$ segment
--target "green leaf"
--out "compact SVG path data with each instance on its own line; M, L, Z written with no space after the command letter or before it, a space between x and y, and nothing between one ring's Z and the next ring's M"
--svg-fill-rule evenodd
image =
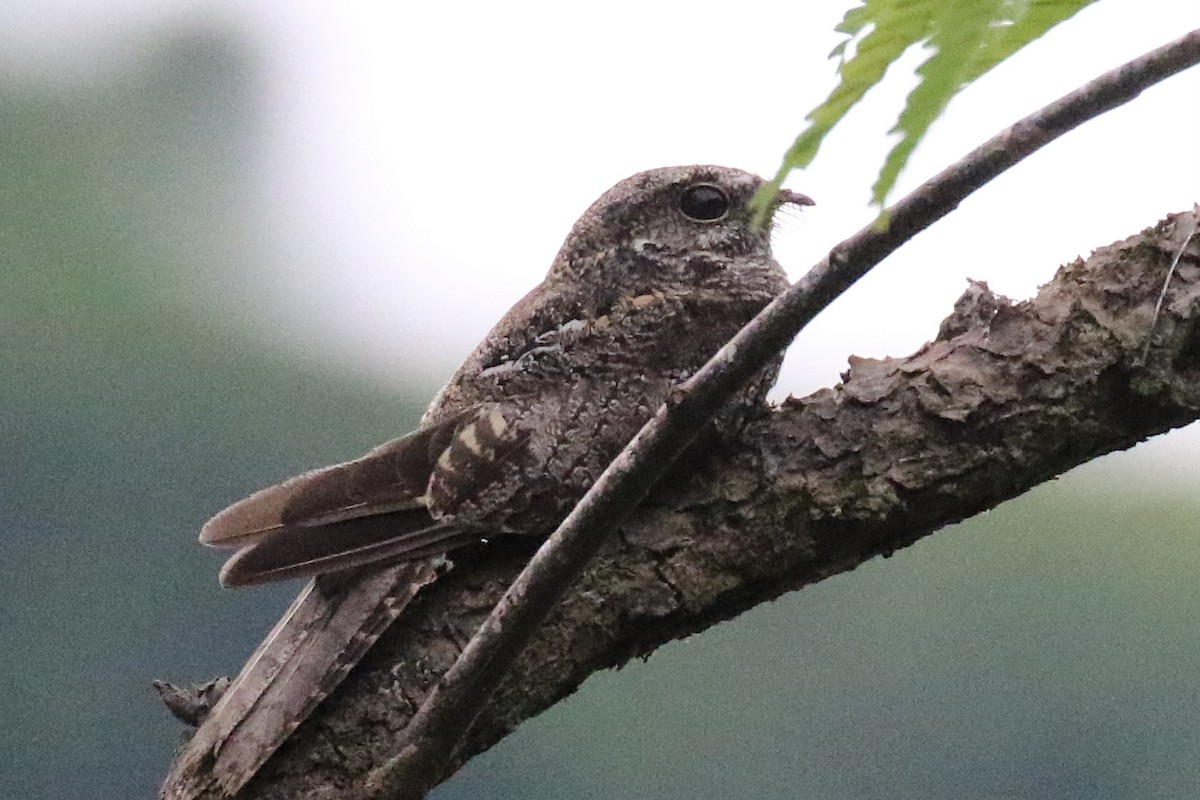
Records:
M923 44L932 52L917 70L921 82L911 93L893 131L902 135L887 157L872 191L872 201L881 207L915 148L955 94L1021 48L1096 0L869 0L847 11L835 30L848 36L829 55L838 61L839 82L828 97L807 115L807 125L789 149L776 176L756 200L759 217L764 219L772 198L790 171L811 164L827 134L869 90L880 82L889 66L914 45Z
M911 154L932 123L942 112L949 101L966 82L975 57L988 37L990 26L998 17L1008 0L957 0L938 4L928 28L927 40L931 55L916 71L921 80L910 94L897 122L889 133L901 133L901 138L889 153L878 178L872 189L872 202L881 206Z

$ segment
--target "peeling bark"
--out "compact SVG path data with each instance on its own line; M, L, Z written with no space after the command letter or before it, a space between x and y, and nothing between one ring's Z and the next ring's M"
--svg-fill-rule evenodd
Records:
M973 281L940 329L938 338L907 358L852 359L841 384L802 398L791 398L749 427L735 446L682 460L575 584L476 721L457 757L458 763L496 743L520 723L571 693L588 675L734 616L747 608L901 548L945 526L998 504L1096 456L1200 418L1200 243L1192 241L1177 266L1158 317L1153 313L1169 264L1183 243L1172 219L1066 266L1031 300L1015 304ZM393 755L398 736L430 688L450 665L530 555L517 544L500 541L455 555L455 568L421 593L339 689L299 729L238 796L250 798L329 798L351 796L369 772Z

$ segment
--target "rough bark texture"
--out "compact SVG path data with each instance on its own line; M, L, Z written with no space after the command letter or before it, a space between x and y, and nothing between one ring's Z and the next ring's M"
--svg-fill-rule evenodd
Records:
M479 718L460 753L460 761L489 747L522 722L572 692L591 672L623 662L773 598L909 544L939 528L985 510L1089 459L1200 418L1200 245L1193 240L1177 266L1157 320L1153 310L1172 258L1183 243L1170 220L1062 268L1034 299L1014 304L974 282L942 325L938 338L907 359L853 359L842 384L801 399L790 399L747 430L736 448L689 460L659 487L575 585ZM367 773L392 755L399 732L523 564L529 552L493 545L457 556L454 569L420 595L337 692L298 731L239 796L280 799L349 797Z

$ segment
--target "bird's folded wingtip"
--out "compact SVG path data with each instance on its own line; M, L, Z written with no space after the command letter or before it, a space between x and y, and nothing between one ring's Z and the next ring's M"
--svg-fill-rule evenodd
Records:
M231 548L243 547L255 543L268 533L281 527L283 508L293 494L288 484L280 484L259 491L227 507L215 515L202 526L199 535L199 542L209 546Z

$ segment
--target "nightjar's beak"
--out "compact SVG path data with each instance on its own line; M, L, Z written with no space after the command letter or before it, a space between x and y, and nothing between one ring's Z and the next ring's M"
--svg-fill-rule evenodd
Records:
M769 213L757 212L761 215L755 219L755 225L762 225L768 229L773 229L779 220L781 211L790 206L800 207L816 205L814 200L804 194L787 189L779 189L773 199ZM783 216L789 216L786 212Z
M776 203L777 207L785 204L792 204L802 206L810 206L816 204L811 198L804 194L786 189L781 189L776 196Z

